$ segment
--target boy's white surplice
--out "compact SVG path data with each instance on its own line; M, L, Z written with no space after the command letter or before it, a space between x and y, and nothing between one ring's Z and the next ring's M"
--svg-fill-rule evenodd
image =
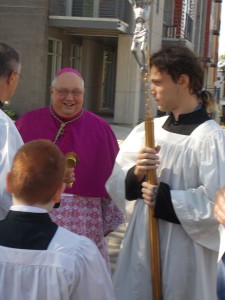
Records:
M163 300L201 300L199 299L210 300L216 299L216 274L219 239L218 224L213 217L213 203L215 194L225 183L225 132L217 123L212 120L203 123L194 130L190 136L177 134L166 131L162 127L167 117L155 118L155 144L162 146L159 154L161 162L157 171L158 181L167 183L170 187L173 206L181 225L159 220ZM116 296L116 300L153 300L151 283L148 216L148 209L142 199L138 199L124 239L122 243L121 249L113 279ZM127 172L136 162L137 153L145 144L144 124L142 123L134 129L122 145L115 164L113 172L107 183L107 190L120 209L124 209L125 189L124 182Z
M72 233L63 228L58 227L57 231L46 251L40 250L28 250L8 248L0 246L0 265L1 299L20 300L115 300L110 277L102 257L94 243L85 237L80 236Z

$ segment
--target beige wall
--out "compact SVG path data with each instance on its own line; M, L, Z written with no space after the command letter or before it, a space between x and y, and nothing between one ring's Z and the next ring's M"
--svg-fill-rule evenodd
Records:
M18 6L18 1L12 1L2 0L0 10L0 41L8 44L15 48L20 54L22 67L20 83L9 107L15 110L18 115L45 104L46 77L47 63L47 30L46 30L48 22L48 5L47 1L21 0Z
M138 122L139 111L140 91L140 72L137 64L130 50L130 46L132 41L132 36L126 35L119 35L118 46L117 70L116 83L115 107L114 116L114 123L122 123L134 125Z

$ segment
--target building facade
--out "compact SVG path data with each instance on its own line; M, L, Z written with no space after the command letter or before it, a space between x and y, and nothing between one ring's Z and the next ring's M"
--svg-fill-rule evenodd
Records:
M144 119L144 95L139 67L130 50L134 27L133 10L129 0L7 0L0 0L0 40L13 46L20 52L22 64L22 78L11 105L19 116L26 112L50 103L50 88L53 77L57 70L63 67L73 67L80 71L85 81L85 107L95 113L110 118L112 122L126 124L134 126ZM205 69L206 79L205 87L213 91L216 78L217 55L220 20L220 6L222 1L204 0L154 0L151 6L149 22L150 42L150 52L156 51L163 45L178 43L182 43L193 49L200 58Z

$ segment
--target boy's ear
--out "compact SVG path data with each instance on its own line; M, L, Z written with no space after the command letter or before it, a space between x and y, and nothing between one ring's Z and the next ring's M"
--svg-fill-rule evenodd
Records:
M10 179L11 173L9 173L11 172L7 173L6 178L6 189L8 193L12 193L11 184L10 183Z
M61 187L58 189L55 195L52 200L54 201L52 202L59 203L61 200L61 195L64 191L66 187L66 184L64 183L62 183Z

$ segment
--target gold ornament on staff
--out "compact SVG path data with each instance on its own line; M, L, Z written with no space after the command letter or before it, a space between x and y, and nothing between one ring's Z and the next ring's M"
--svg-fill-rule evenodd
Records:
M75 152L69 152L65 154L66 160L66 167L69 168L73 168L79 163L79 159ZM69 182L66 186L69 188L72 188L73 184L73 182L72 182L70 184Z
M149 38L149 23L148 23L150 12L150 7L153 1L154 0L138 1L129 0L133 7L135 20L135 29L132 43L131 50L140 68L143 81L144 81L145 101L145 132L146 146L150 148L155 148L154 137L154 121L151 97L150 92L150 81L149 83L150 70L149 61L150 63ZM153 300L162 300L161 279L160 254L159 231L158 224L158 220L154 216L154 207L149 207L149 232L150 246L151 268L152 279L153 295ZM153 185L157 185L156 172L155 170L148 170L147 175L147 182Z

